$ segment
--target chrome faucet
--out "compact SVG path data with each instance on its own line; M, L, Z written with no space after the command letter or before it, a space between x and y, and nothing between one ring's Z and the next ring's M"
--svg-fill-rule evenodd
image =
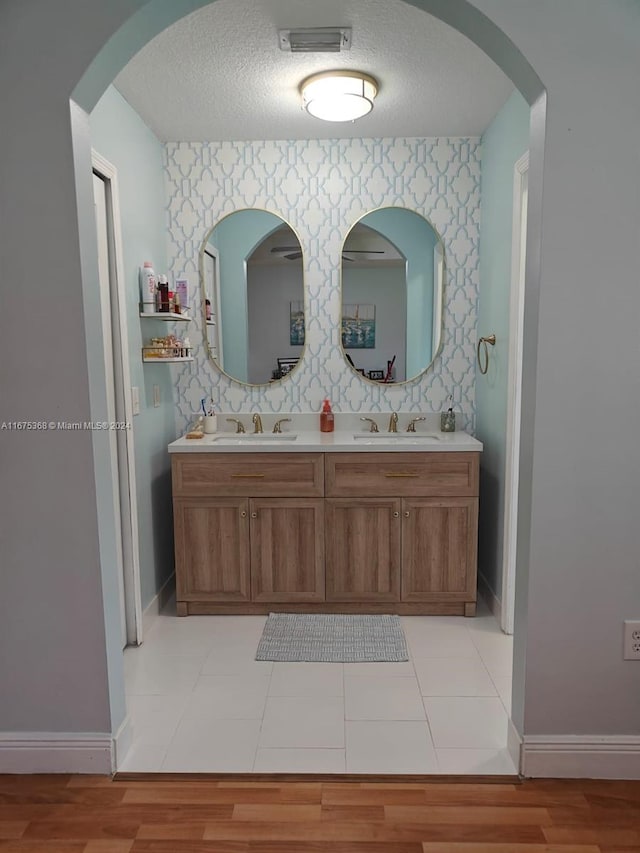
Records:
M369 431L373 433L379 432L377 423L374 419L367 417L361 417L360 420L370 423L370 427Z
M407 432L416 432L415 426L416 422L423 421L427 418L423 416L419 416L412 419L408 425L406 429Z
M246 432L244 426L240 420L235 418L226 418L227 422L232 422L236 424L236 428L235 432L238 434Z
M259 434L263 433L263 428L260 413L254 413L252 417L252 421L254 425L254 433Z
M390 417L388 429L388 432L393 433L397 433L398 415L394 410Z
M272 432L275 434L279 434L282 432L281 428L281 424L285 422L291 422L291 418L284 418L276 421L273 428Z

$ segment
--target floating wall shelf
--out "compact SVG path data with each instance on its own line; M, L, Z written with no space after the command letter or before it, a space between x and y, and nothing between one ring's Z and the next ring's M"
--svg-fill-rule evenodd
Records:
M177 314L173 312L162 312L146 313L140 312L140 317L144 319L152 319L166 321L190 322L192 317L182 314Z

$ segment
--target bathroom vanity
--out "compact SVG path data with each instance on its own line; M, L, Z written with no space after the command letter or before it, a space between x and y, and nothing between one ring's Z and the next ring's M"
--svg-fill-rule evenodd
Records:
M274 611L475 615L479 458L482 444L465 433L376 435L343 431L326 434L313 432L236 436L226 432L192 441L182 437L171 444L178 615L267 613Z

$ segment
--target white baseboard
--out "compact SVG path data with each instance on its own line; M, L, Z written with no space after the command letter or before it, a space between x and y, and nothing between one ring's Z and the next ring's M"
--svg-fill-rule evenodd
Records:
M124 720L113 739L112 764L113 771L117 770L122 764L131 745L133 738L133 729L130 717L127 715Z
M22 732L14 733L0 732L0 773L67 773L112 774L112 736L108 733L85 734L65 733Z
M175 574L172 574L163 585L156 595L144 610L143 615L142 633L143 638L150 629L156 617L164 608L174 593L175 585Z
M521 773L522 749L522 739L511 718L508 719L507 740L507 749L513 762L519 773Z
M483 574L479 573L478 576L478 591L484 599L491 612L496 619L499 625L501 624L502 615L501 612L501 603L489 585Z
M640 736L578 736L524 735L521 751L521 774L527 777L568 778L630 779L640 779Z

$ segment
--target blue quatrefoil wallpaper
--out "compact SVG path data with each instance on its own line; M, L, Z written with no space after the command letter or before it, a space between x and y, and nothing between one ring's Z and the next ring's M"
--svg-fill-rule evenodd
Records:
M473 431L475 420L475 343L479 273L480 139L447 137L288 141L169 143L164 147L168 203L169 259L171 277L186 275L191 286L194 321L188 329L196 361L174 368L178 403L185 427L203 395L211 396L218 411L233 413L257 409L274 413L319 411L321 400L329 395L335 412L441 411L451 393L462 429ZM255 207L277 213L295 229L302 242L306 296L306 344L301 365L288 380L261 387L244 386L221 373L209 360L204 343L197 257L205 236L220 218L236 210ZM411 208L428 219L444 240L446 268L443 313L443 345L430 368L416 380L396 385L378 385L360 380L346 364L340 344L341 288L340 282L341 250L348 231L366 212L385 206Z

